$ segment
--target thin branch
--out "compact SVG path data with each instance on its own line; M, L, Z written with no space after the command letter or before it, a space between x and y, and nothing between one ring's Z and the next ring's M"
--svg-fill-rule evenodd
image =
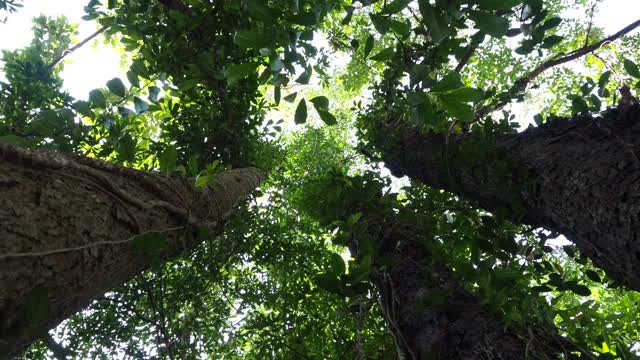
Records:
M599 1L595 0L592 5L589 11L589 20L587 30L585 37L584 47L585 46L589 45L590 35L592 30L593 22L593 18L598 2Z
M85 39L79 43L68 49L54 59L48 66L52 69L60 63L65 57L84 45L105 31L110 27L107 26L103 26L95 32Z
M616 33L602 40L574 51L561 58L548 60L537 67L527 75L517 80L510 90L501 98L495 102L480 109L475 116L473 122L475 122L489 113L501 109L511 101L514 97L523 92L531 81L543 72L551 68L571 61L593 52L609 42L612 42L634 30L640 26L640 20L637 20Z
M464 67L470 59L475 52L477 48L476 46L470 45L469 46L467 50L456 67L454 71L459 73Z

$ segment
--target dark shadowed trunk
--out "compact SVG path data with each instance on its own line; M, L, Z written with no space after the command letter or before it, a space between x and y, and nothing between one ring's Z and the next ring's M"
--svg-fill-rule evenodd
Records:
M571 119L556 119L541 127L529 129L519 134L504 135L488 142L475 141L473 136L451 135L447 143L446 136L441 134L421 134L409 128L391 129L387 132L389 140L382 148L384 161L395 176L407 175L428 185L458 194L488 210L504 214L512 220L542 227L562 233L576 244L584 254L611 276L632 289L640 290L640 164L637 152L640 141L640 106L635 105L629 108L609 110L600 117L584 115Z
M15 356L34 340L71 315L89 305L92 300L147 269L151 259L169 260L198 245L197 229L206 228L210 234L220 234L224 222L247 196L257 187L264 177L259 170L252 168L234 170L218 174L207 189L195 188L191 179L179 177L166 177L119 167L95 159L73 158L55 153L25 151L0 143L0 358Z
M510 360L533 359L557 359L562 354L568 355L577 348L567 340L559 336L554 329L532 329L526 332L508 329L482 306L473 295L466 290L454 279L450 270L434 261L430 256L424 244L424 237L417 226L397 222L391 219L380 220L374 217L369 219L368 232L382 243L382 249L379 256L391 265L379 267L370 277L379 290L380 304L389 328L404 359L454 360L501 359ZM356 254L358 246L351 246L351 251Z

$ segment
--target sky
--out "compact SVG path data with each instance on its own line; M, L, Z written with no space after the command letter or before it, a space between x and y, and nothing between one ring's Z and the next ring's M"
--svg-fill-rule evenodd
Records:
M29 44L32 38L31 19L42 14L49 16L66 16L69 22L79 24L78 42L86 38L97 30L99 26L96 22L89 22L81 19L85 14L83 8L90 0L26 0L21 3L25 6L15 13L9 14L5 24L0 23L0 49L12 50L24 47ZM124 73L120 66L120 56L109 46L105 46L99 41L94 41L80 48L67 57L70 61L65 64L65 68L62 74L64 81L65 88L69 90L71 95L79 99L86 99L90 91L96 88L104 86L106 82L114 77L124 77Z

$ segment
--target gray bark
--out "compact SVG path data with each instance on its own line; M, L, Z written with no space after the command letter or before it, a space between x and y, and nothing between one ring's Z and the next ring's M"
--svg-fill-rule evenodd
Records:
M26 151L4 144L0 145L0 359L15 356L33 341L71 315L89 305L96 298L148 268L151 256L134 248L133 244L141 244L140 237L166 236L166 246L160 248L153 256L162 260L174 258L198 245L197 229L204 227L212 234L220 234L225 221L264 178L264 174L253 168L231 170L217 175L214 182L206 189L197 189L190 178L166 177L119 167L96 159L76 158L56 153ZM34 306L28 305L34 294L44 292L49 313L44 321L34 321Z
M597 117L583 115L570 119L556 119L543 126L530 129L518 134L504 135L475 148L473 136L451 135L447 143L446 134L421 134L409 128L385 130L387 141L380 145L385 163L395 176L406 175L425 184L452 192L476 203L487 210L504 213L511 220L549 229L563 234L597 265L606 271L609 276L632 289L640 290L640 178L640 162L637 152L640 142L640 106L634 106L610 110Z

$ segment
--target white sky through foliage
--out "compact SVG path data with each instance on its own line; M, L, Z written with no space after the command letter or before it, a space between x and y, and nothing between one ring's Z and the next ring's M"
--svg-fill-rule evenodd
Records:
M89 0L25 0L22 7L17 13L9 14L5 24L0 23L0 49L12 50L26 46L32 39L31 25L31 18L43 14L49 16L65 15L71 23L80 23L78 41L86 38L97 29L97 23L84 21L80 18L85 14L83 8ZM124 81L123 71L120 67L120 57L117 52L110 47L102 45L100 41L93 41L66 57L74 62L66 64L63 76L65 86L75 98L86 98L91 90L105 85L106 81L114 77L122 77ZM595 25L604 28L606 34L614 33L632 22L640 18L640 0L604 0L598 7L598 11L594 19ZM577 17L586 17L586 14L570 14Z

